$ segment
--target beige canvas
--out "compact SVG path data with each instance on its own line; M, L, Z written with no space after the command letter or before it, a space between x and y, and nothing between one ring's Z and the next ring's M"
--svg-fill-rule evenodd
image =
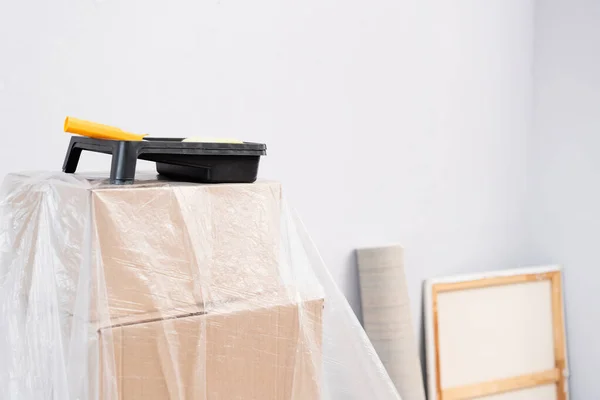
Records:
M428 281L425 289L426 337L428 388L429 398L433 400L462 400L473 399L518 400L525 399L548 400L568 400L567 385L566 343L564 335L564 320L562 300L561 271L559 267L540 267L515 270L507 270L476 275L442 278Z
M439 345L442 389L513 377L554 368L554 358L552 325L551 286L549 280L530 283L498 286L486 288L447 292L438 294L438 307Z

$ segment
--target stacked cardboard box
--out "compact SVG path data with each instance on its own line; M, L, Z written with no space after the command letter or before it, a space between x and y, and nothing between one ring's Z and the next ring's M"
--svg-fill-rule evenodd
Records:
M254 400L319 399L323 298L305 296L279 276L281 188L279 184L267 182L248 185L200 185L146 181L131 186L119 187L91 183L91 224L74 224L73 235L85 236L85 225L91 230L89 308L80 307L81 299L86 297L79 286L73 293L71 308L75 318L87 318L90 325L89 392L99 394L100 399L138 400L179 399L210 400L243 399Z

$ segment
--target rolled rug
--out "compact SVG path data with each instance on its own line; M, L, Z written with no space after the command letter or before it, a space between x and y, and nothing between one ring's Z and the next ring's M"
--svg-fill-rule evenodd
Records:
M399 246L387 246L383 247L358 249L357 256L364 328L402 399L409 400L425 400L424 386L415 332L410 313L410 302L408 294L404 267L403 248Z

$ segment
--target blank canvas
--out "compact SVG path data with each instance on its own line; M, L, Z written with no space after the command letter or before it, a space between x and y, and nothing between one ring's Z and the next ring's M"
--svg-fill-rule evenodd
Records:
M563 381L566 374L562 309L562 294L556 292L560 271L556 266L534 269L514 270L482 275L447 278L429 281L426 288L428 375L428 390L430 399L445 400L460 400L474 398L501 400L533 399L538 400L564 400L568 396L558 397L567 388ZM556 301L560 301L560 315L556 315ZM473 393L491 393L480 397L473 397Z

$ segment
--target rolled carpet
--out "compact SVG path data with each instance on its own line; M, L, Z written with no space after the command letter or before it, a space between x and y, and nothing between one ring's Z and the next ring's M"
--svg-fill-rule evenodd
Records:
M410 302L408 294L404 266L403 249L400 245L383 247L358 249L357 254L364 328L395 386L403 400L425 400L425 393L416 337L410 313Z

